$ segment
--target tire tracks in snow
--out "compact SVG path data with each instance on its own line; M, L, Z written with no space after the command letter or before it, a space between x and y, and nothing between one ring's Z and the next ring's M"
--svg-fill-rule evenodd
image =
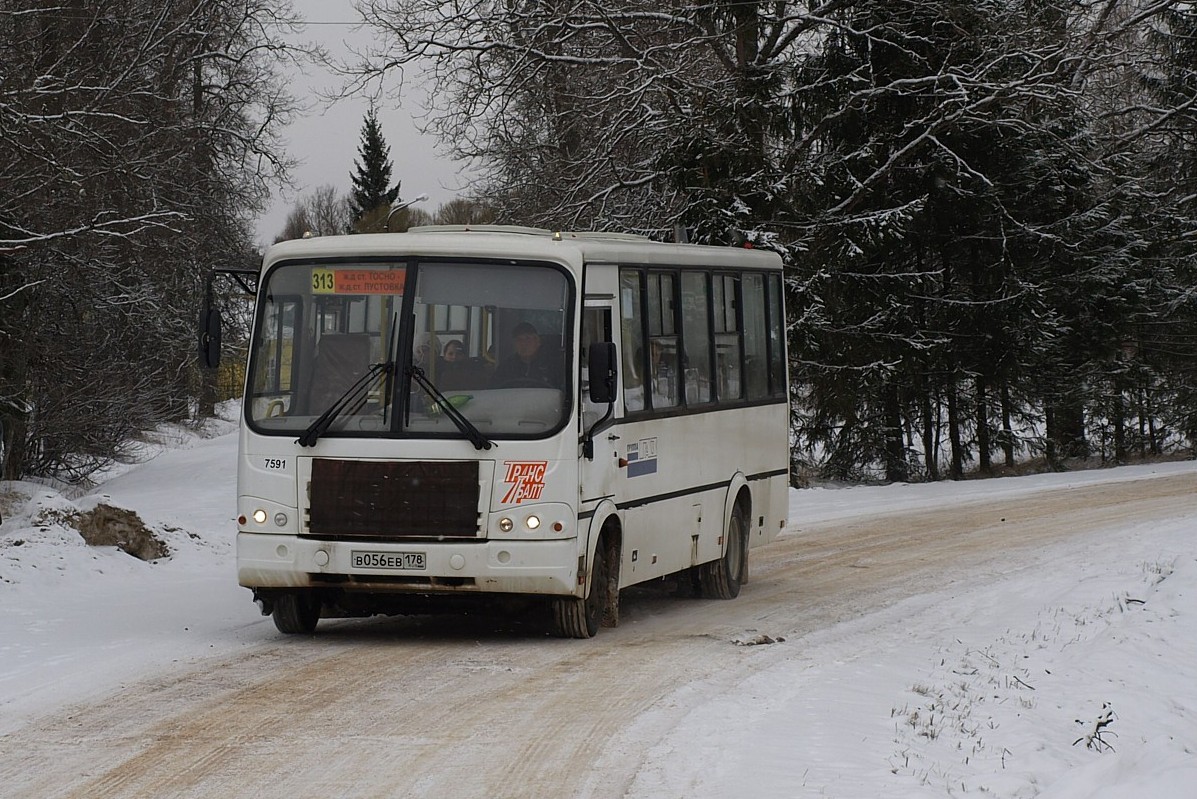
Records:
M1025 567L1041 547L1100 528L1197 512L1196 480L1189 474L1039 492L1025 497L867 516L810 525L798 518L782 539L752 552L750 582L735 602L676 599L652 587L626 591L622 626L589 641L559 640L501 622L449 616L324 623L316 637L275 640L230 659L204 662L182 677L142 681L101 700L44 717L1 739L0 781L6 796L29 797L425 796L429 797L622 796L653 756L650 751L691 708L733 689L744 676L785 658L802 658L802 637L955 580L989 580ZM788 639L782 646L738 647L733 642L757 632Z

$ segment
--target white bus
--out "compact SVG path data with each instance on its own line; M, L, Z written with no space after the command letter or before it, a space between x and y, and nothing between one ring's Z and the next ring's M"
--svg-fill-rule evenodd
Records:
M283 633L312 633L320 618L418 612L467 597L496 606L515 596L546 603L558 635L585 638L617 623L620 588L679 573L708 597L734 598L746 578L748 549L772 540L786 524L788 478L787 389L781 262L776 254L746 249L656 243L640 237L491 227L421 227L407 233L326 237L281 243L268 249L259 278L240 435L237 558L238 578Z

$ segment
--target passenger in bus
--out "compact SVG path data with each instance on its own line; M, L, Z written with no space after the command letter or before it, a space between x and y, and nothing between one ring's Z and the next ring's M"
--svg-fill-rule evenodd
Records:
M494 387L532 387L541 386L560 388L564 385L560 352L554 353L544 347L540 334L530 322L520 322L512 331L513 353L502 360L496 369L491 382Z
M445 344L439 366L437 384L443 391L478 388L485 385L485 369L482 363L469 358L464 345L454 338Z

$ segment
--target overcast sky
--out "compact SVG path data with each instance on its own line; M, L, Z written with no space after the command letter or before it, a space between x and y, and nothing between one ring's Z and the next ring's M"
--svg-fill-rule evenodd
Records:
M338 102L329 109L315 95L336 85L337 78L311 66L307 75L297 73L291 90L299 97L306 97L311 109L285 130L290 155L302 161L293 174L297 188L292 192L278 194L256 227L259 241L268 245L281 230L287 215L297 198L327 183L348 194L364 117L370 102L366 96ZM408 198L424 193L431 199L417 206L431 213L458 194L466 180L458 173L458 165L439 154L435 139L420 134L412 120L422 112L415 93L398 108L394 100L382 98L378 107L383 136L391 148L392 178L401 181L401 197ZM368 42L370 32L355 29L353 23L359 19L350 0L291 0L296 12L310 23L301 30L301 39L324 45L334 56L345 52L345 42Z

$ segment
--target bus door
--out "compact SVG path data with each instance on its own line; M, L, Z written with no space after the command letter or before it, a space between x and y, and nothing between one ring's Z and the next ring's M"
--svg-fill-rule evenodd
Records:
M589 284L581 320L580 357L580 406L579 434L582 439L593 429L591 458L582 453L580 460L579 477L580 513L590 516L605 499L613 501L620 457L618 428L611 425L620 414L619 409L611 409L611 415L603 421L609 409L606 404L597 404L590 401L587 356L590 342L613 341L613 323L615 300L614 290L609 294L596 291Z

